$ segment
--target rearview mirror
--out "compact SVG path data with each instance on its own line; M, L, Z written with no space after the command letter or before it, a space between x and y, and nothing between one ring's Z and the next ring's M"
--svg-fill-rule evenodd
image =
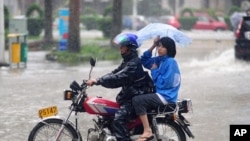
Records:
M90 64L93 68L94 67L96 63L96 58L95 60L92 56L90 59Z
M92 56L90 59L90 63L91 67L89 74L89 80L91 77L92 70L96 63L96 58L95 60Z

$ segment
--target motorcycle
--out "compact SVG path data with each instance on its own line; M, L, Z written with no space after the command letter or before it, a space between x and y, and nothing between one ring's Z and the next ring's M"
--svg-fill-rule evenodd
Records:
M93 115L96 115L96 119L93 119L93 128L89 128L87 131L87 135L84 139L88 141L117 141L113 134L111 124L114 118L115 113L119 108L119 104L110 100L100 97L89 97L86 91L89 88L86 83L87 80L83 80L82 84L80 85L74 80L70 85L71 90L64 90L64 100L71 100L72 102L69 108L70 109L69 113L66 118L64 118L57 116L58 112L57 106L52 106L40 109L38 112L41 121L36 124L29 134L28 141L70 141L84 141L78 128L78 124L77 115L82 112ZM148 117L151 128L154 135L154 140L159 141L186 141L186 135L193 139L195 137L189 129L190 123L182 114L185 113L189 113L192 109L192 103L191 99L181 99L183 100L178 100L178 102L174 104L170 104L163 106L157 108L148 112ZM138 116L136 118L128 122L127 125L132 140L135 140L139 135L143 133L143 126ZM92 70L95 65L96 60L92 58L90 60L91 68L89 74L90 79ZM69 120L73 112L75 113L75 123Z

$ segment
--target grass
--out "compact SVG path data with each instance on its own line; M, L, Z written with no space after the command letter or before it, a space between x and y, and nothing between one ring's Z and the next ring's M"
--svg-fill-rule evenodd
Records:
M54 51L46 55L46 58L49 60L57 61L61 63L72 64L78 64L84 62L89 61L90 57L96 58L99 60L116 60L121 59L120 52L118 49L109 47L108 45L102 45L105 44L103 40L99 40L99 44L95 41L96 43L91 42L91 41L82 46L79 53L74 53L66 51Z

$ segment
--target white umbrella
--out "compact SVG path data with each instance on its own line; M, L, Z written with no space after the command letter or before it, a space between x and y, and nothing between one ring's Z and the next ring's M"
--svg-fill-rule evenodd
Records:
M235 30L243 17L244 16L246 16L246 13L242 12L235 12L230 16L230 20L232 27L233 25L233 27Z
M174 27L170 25L161 23L151 23L149 24L137 32L136 35L138 36L137 41L137 42L139 46L146 40L154 38L158 36L163 37L167 36L171 38L178 44L182 46L184 46L191 43L192 41L191 39L182 32Z

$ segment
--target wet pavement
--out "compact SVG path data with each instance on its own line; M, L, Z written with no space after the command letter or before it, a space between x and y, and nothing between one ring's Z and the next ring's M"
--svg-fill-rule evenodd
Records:
M250 89L249 85L250 77L250 62L241 61L234 58L233 41L229 40L220 41L216 40L195 40L192 44L186 47L178 47L176 59L179 63L182 75L182 84L179 98L191 98L193 102L193 113L185 114L185 117L193 124L190 128L196 138L187 140L191 141L229 141L229 124L250 124L249 116L250 114ZM27 68L18 68L0 67L0 94L1 98L0 107L0 139L6 141L23 141L27 140L30 131L39 120L37 113L37 109L52 105L58 105L60 116L66 116L70 101L64 101L62 93L64 89L68 89L69 84L74 80L81 82L83 78L87 80L90 67L89 63L85 63L75 66L68 66L53 62L46 61L45 56L46 52L42 51L28 52L28 59ZM97 77L106 73L115 68L120 61L98 61L96 66L93 71L92 77ZM107 89L100 87L91 87L88 91L89 95L100 96L114 100L115 96L119 89ZM79 114L80 130L84 139L86 136L86 129L92 126L91 122L92 116L85 114ZM147 42L140 49L140 53L152 44Z

